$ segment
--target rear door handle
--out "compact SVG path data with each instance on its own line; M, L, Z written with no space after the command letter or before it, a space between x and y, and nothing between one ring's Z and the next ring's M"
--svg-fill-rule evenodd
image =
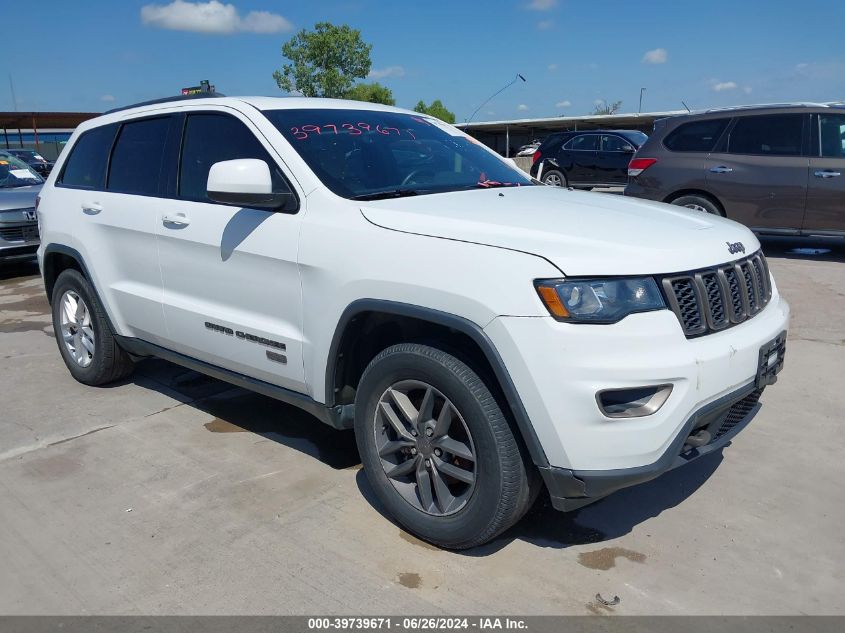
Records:
M103 209L102 205L96 202L92 202L88 203L83 203L81 206L84 213L88 215L95 215L101 212Z
M167 226L178 227L182 227L186 226L190 224L190 219L185 215L181 213L173 214L164 215L162 219L164 225Z
M818 170L814 172L814 177L825 178L830 178L837 177L841 176L841 172L830 170Z
M725 166L716 166L709 169L709 171L713 173L729 173L733 171L733 169L729 167Z

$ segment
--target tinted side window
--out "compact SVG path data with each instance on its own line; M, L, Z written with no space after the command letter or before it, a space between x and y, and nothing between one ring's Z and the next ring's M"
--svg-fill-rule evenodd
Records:
M583 135L577 136L568 142L565 149L581 151L593 151L598 150L599 144L599 136L594 134L587 135Z
M663 144L671 151L692 152L711 152L728 123L730 119L712 119L710 120L692 121L681 125L667 136Z
M762 155L787 156L801 156L803 121L805 115L799 114L778 115L747 116L739 118L730 134L728 145L728 153Z
M105 176L108 160L117 125L107 125L92 129L82 134L72 149L63 171L60 181L64 185L94 189L102 189L105 184Z
M628 148L633 149L629 143L621 138L613 135L603 135L601 138L601 147L602 151L613 152L621 152Z
M180 170L179 197L191 200L208 202L207 193L207 183L210 167L217 162L242 158L251 158L264 160L270 168L274 192L290 191L277 165L251 131L240 121L228 115L207 113L188 115L184 135Z
M107 186L107 190L131 194L155 196L163 190L162 166L163 166L167 134L171 120L169 116L124 123L121 129L112 155Z
M823 157L845 158L845 114L837 114L833 115L823 114L819 114L819 137L821 153Z

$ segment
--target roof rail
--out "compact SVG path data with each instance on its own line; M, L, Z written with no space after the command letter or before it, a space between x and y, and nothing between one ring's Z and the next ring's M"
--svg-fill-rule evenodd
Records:
M829 107L829 104L823 103L803 102L767 103L729 106L718 108L711 108L703 111L706 113L726 111L743 110L769 108L784 108L805 107L810 108Z
M151 100L137 103L108 110L103 114L109 114L143 106L161 104L171 102L176 102L204 98L219 98L227 96L217 92L201 92L199 93L184 95L178 95Z

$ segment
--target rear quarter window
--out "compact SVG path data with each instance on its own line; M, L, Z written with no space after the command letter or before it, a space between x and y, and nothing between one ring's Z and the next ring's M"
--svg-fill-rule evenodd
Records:
M713 119L687 122L679 126L666 137L663 143L665 147L671 151L682 152L712 152L719 138L729 123L730 119Z
M66 186L90 189L104 189L106 168L117 126L113 124L98 127L83 133L72 148L64 167L59 183Z

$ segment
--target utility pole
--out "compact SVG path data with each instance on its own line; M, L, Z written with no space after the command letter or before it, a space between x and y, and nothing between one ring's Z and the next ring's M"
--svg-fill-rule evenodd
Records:
M645 87L642 87L640 91L638 113L642 113L642 106L643 94L646 89Z
M7 76L9 77L9 81L14 110L14 111L18 112L18 107L15 92L11 73Z

